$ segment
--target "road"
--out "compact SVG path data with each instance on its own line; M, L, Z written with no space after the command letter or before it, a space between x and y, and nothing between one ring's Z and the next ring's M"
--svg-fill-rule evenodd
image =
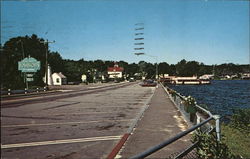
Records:
M80 89L47 95L37 96L32 96L24 98L15 98L2 101L1 108L1 155L3 159L10 159L14 158L27 159L49 159L72 158L76 159L89 158L106 158L125 133L131 130L141 113L146 107L156 88L141 87L136 83L132 83L121 83L119 84Z

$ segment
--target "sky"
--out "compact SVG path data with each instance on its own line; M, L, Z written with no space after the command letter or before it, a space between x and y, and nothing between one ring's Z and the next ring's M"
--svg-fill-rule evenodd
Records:
M22 36L36 34L40 38L56 41L48 46L51 51L58 51L64 59L69 59L78 60L82 58L86 60L107 60L118 61L122 60L131 63L143 60L149 62L166 62L170 64L175 64L184 58L188 61L195 60L209 65L225 63L249 64L250 60L250 40L249 25L250 1L246 0L55 0L47 1L43 0L37 1L21 0L23 1L1 1L1 43L3 44L12 37ZM137 26L136 23L143 23L144 50L142 51L145 55L136 56L134 41Z

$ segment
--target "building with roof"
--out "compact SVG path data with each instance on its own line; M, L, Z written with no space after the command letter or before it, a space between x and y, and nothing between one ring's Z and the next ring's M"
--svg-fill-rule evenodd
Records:
M124 69L123 67L119 67L117 63L116 64L115 62L114 67L108 67L108 68L107 72L110 79L122 78L123 77L123 73Z
M52 74L52 78L53 84L51 85L66 85L67 84L67 80L66 76L64 76L61 72L59 73L54 73Z

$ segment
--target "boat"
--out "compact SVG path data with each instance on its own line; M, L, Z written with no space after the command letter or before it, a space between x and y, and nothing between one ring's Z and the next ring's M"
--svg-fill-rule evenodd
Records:
M198 76L188 77L180 77L174 76L170 76L168 77L164 77L166 78L159 80L162 82L166 84L184 85L196 85L211 84L210 79L200 78L196 77Z

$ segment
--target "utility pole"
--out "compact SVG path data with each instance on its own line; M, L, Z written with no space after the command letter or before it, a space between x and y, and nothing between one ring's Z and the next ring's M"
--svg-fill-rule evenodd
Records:
M55 43L55 41L50 41L52 42L48 41L48 39L44 42L43 42L45 45L45 81L46 89L48 89L48 55L49 43Z
M18 42L20 41L22 50L23 58L24 60L25 56L24 49L22 40L20 39ZM26 83L26 87L28 91L28 85L26 72L24 72L24 82Z
M158 58L157 56L149 55L143 52L144 48L144 41L143 43L144 37L141 37L145 34L141 31L144 30L144 23L137 23L134 25L136 25L135 32L136 30L135 36L137 37L133 40L137 40L136 41L134 44L135 46L134 50L138 51L142 51L141 52L133 53L138 56L141 55L145 55L150 57L155 58L156 62L156 71L155 78L158 82L159 81L158 70Z

